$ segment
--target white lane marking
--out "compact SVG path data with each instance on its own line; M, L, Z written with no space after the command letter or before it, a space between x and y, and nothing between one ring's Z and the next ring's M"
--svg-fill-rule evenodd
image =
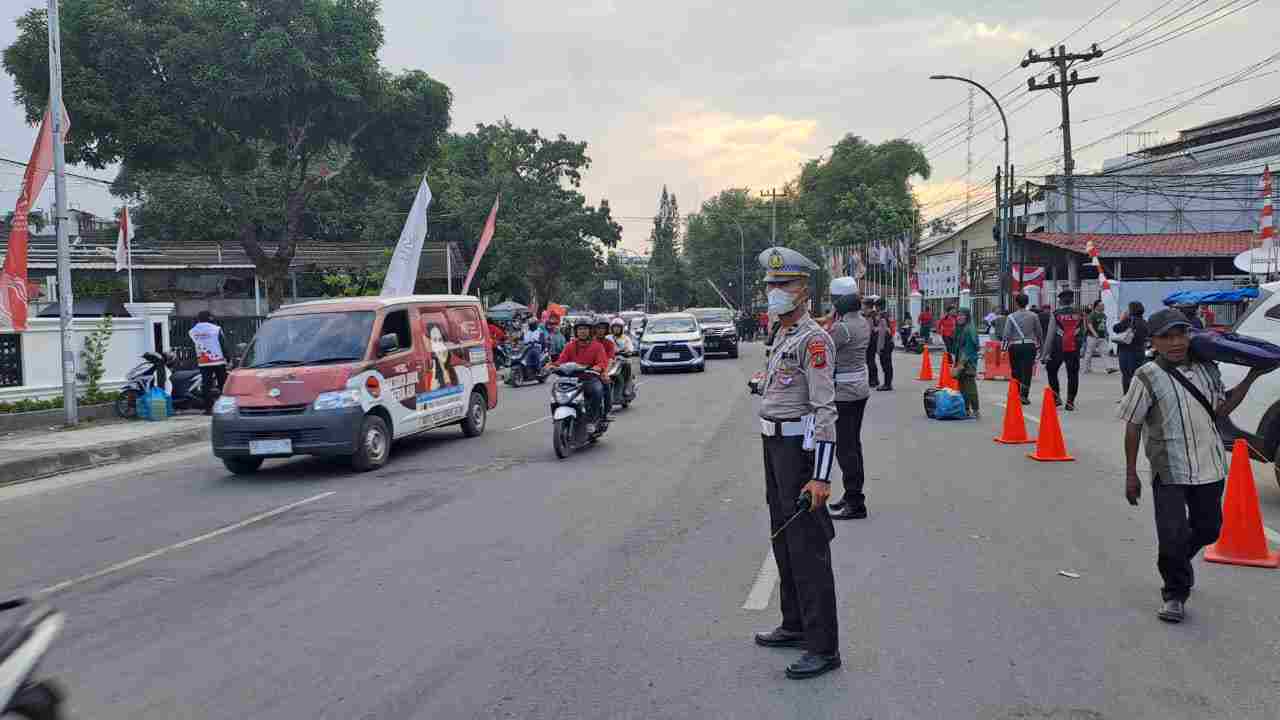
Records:
M763 610L767 608L772 595L774 587L779 581L777 566L773 552L771 548L766 555L759 570L755 581L741 609L754 610Z
M278 516L302 506L334 495L337 491L329 491L252 516L238 522L181 542L164 547L109 566L100 570L44 588L37 593L42 596L56 593L81 584L89 582L132 567L172 552L186 548L227 534L246 527Z
M1024 412L1024 419L1034 423L1039 424L1040 420L1032 415ZM1007 410L1007 405L1003 402L993 400L988 398L989 401L996 406Z
M541 422L551 418L551 415L547 415L517 426L505 430L504 432L509 432L519 430Z
M124 475L135 476L167 464L197 459L201 456L214 461L207 442L118 463L103 467L91 468L8 486L0 487L0 503L52 491L70 488L94 482L116 479Z
M1280 545L1280 532L1264 525L1264 532L1267 538L1273 543Z

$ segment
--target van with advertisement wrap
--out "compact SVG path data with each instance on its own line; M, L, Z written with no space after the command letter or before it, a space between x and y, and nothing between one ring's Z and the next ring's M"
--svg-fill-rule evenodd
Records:
M257 331L239 367L232 371L212 414L212 450L233 474L253 474L266 459L303 454L346 457L358 471L374 470L387 462L393 441L445 426L459 425L465 437L477 437L484 431L487 412L497 406L497 375L481 304L474 296L426 295L422 296L349 298L315 301L286 306L271 314Z

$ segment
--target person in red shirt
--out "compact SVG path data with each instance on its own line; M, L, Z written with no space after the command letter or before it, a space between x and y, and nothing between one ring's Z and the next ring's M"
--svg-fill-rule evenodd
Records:
M490 350L499 345L505 343L506 339L506 333L502 328L491 319L488 319L488 325L490 340Z
M917 321L922 342L927 345L930 341L934 318L930 309L926 306L921 311L918 316Z
M1207 330L1216 324L1216 313L1207 305L1201 306L1201 315L1202 323Z
M603 422L607 423L607 416L603 405L604 389L600 378L607 372L609 359L603 345L594 339L591 326L585 323L580 323L574 327L575 340L567 344L557 360L548 367L554 369L565 363L576 363L599 374L586 373L581 378L588 406L588 412L593 414ZM587 429L589 433L595 433L594 424L588 421Z
M956 324L957 309L955 305L946 307L945 313L939 323L939 331L943 338L946 350L953 363L956 359L956 351L954 345L954 340Z

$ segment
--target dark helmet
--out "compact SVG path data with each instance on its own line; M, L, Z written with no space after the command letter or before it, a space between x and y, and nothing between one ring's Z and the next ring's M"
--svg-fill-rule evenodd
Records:
M837 295L833 297L833 304L837 312L843 315L852 312L856 312L862 305L862 297L857 293L842 295Z
M605 315L601 314L594 317L591 324L593 328L603 327L607 330L609 327L609 318Z

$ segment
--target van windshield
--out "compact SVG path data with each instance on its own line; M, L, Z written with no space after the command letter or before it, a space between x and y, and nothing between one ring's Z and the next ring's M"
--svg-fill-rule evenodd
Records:
M278 316L265 321L258 330L245 356L244 367L255 368L354 361L364 357L374 321L374 311L361 311Z

